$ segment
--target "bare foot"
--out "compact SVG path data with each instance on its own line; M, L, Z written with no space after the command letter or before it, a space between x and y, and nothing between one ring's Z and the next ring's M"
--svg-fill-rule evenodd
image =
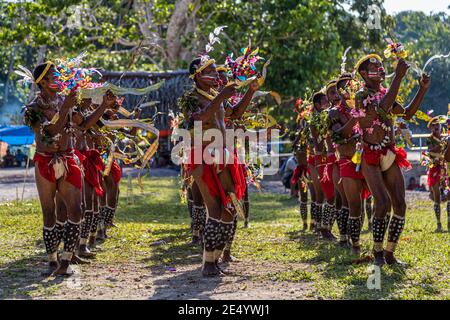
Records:
M194 236L193 235L192 240L189 244L189 246L196 246L201 244L201 240L199 236Z
M224 250L223 253L221 260L222 263L234 262L238 261L235 257L231 255L231 251L229 250Z
M88 245L80 245L79 248L78 253L79 257L84 258L95 258L96 254L90 251L90 249L86 246Z
M96 244L95 245L96 237L97 236L90 236L88 242L89 249L90 248L92 249L95 248Z
M393 252L388 251L384 251L384 256L386 263L390 266L397 266L404 267L408 265L406 263L396 259Z
M331 233L331 231L326 229L322 229L320 232L322 237L324 240L333 242L337 240L335 236Z
M98 230L96 238L97 241L103 241L107 238L106 231L105 229L102 229Z
M75 264L90 264L90 262L85 260L81 258L75 254L73 254L72 258L70 262L70 263Z
M42 272L41 275L45 276L49 276L53 274L58 267L59 265L57 261L52 261L48 263L47 270Z
M202 273L203 277L214 277L219 275L220 273L220 272L217 268L215 263L211 262L205 262L202 269Z
M384 256L384 252L382 251L376 252L376 251L372 254L374 254L374 262L373 264L377 266L382 267L385 263L386 265L386 261Z
M302 231L304 232L307 231L308 227L308 225L305 221L305 223L303 223L303 227Z
M244 224L244 228L248 228L249 227L249 223L248 219L245 219Z
M58 276L70 276L74 274L74 272L72 268L71 269L70 264L68 260L61 260L61 262L59 266L53 273L53 275Z

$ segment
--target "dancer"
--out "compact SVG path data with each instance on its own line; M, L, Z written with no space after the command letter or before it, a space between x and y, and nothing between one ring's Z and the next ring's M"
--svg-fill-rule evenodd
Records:
M429 76L422 74L419 90L410 105L405 108L395 101L400 87L401 82L410 66L402 59L398 60L394 77L389 89L383 88L381 84L385 78L385 73L381 59L378 55L372 54L364 57L358 62L355 68L362 78L364 83L362 89L355 95L355 104L358 121L361 129L363 148L361 167L361 171L374 198L375 204L375 209L373 221L373 251L376 265L381 266L387 263L391 265L399 263L394 254L396 248L405 224L405 214L406 210L404 180L400 168L410 168L410 164L406 159L406 153L403 149L395 148L391 115L400 115L408 120L416 113L424 97L429 85ZM383 243L389 219L387 215L390 205L391 200L394 212L389 225L388 241L385 251Z
M348 245L348 241L351 240L352 252L359 257L360 254L360 244L362 201L366 196L364 191L366 190L363 176L359 170L360 168L352 160L355 154L360 151L361 145L360 140L360 136L355 127L358 119L352 116L352 110L347 103L350 99L350 87L353 83L353 79L351 74L342 74L336 84L340 97L340 103L330 110L330 128L332 132L332 140L335 145L338 156L339 176L342 182L342 186L345 193L344 198L348 204L349 208L345 205L340 209L337 220L340 236L340 245L344 247Z
M297 166L294 172L291 183L292 186L298 186L299 194L299 209L300 215L303 225L303 231L307 231L308 227L307 219L308 185L309 181L308 176L308 138L309 134L306 120L304 117L307 111L302 109L304 107L301 100L298 100L296 106L299 113L296 120L297 124L295 132L296 137L293 143L294 154L297 162Z
M97 223L98 217L98 197L102 197L104 192L101 185L101 178L100 173L103 168L103 164L99 151L89 146L92 146L91 127L87 127L84 123L75 121L75 144L78 155L84 158L82 162L84 175L83 193L84 213L82 222L78 252L79 257L91 258L96 255L89 250L88 241L92 235L93 224ZM80 105L80 113L88 117L91 113L96 121L101 117L106 110L114 107L115 103L115 96L108 92L103 104L99 107L93 110L92 99L83 99Z
M319 234L323 239L334 242L335 238L331 231L331 225L335 194L333 181L332 179L333 169L332 165L335 161L334 150L328 132L328 114L329 102L325 93L320 92L313 95L313 101L314 107L310 123L312 136L314 140L316 163L318 176L315 176L315 172L311 172L311 177L315 186L316 194L320 195L317 204L318 208L316 214L316 222ZM325 203L323 203L322 191L325 198Z
M233 228L237 203L231 199L239 200L242 198L245 187L245 183L236 156L224 147L220 150L215 148L213 157L219 161L216 165L203 156L204 150L207 154L210 150L206 141L202 141L202 146L192 146L188 163L188 168L199 188L206 206L208 214L204 232L204 248L202 274L206 276L214 276L220 273L217 262L225 246L233 232ZM189 128L194 128L194 121L202 125L202 138L204 130L214 128L220 130L225 138L225 126L224 119L225 115L224 102L236 93L236 84L225 86L218 94L214 90L218 76L214 60L203 57L192 60L189 70L195 84L194 89L183 96L180 104ZM234 106L230 118L238 118L242 116L254 93L258 88L257 81L251 83L248 91L236 106ZM225 147L227 142L223 138L222 142ZM201 155L200 159L195 154ZM223 160L227 157L228 161Z
M37 66L33 72L33 79L40 91L35 99L25 107L25 122L35 131L36 153L34 159L36 165L35 169L36 183L44 219L43 236L49 263L49 272L58 275L71 275L73 272L69 266L79 238L82 213L81 205L82 201L82 175L73 150L72 125L73 108L76 104L76 93L72 92L63 99L58 93L59 89L54 77L55 65L51 62L47 62ZM67 220L64 226L64 230L56 227L55 197L57 192L63 201L67 212ZM63 239L64 247L60 262L58 262L57 249ZM86 126L90 126L97 120L93 117L83 120Z
M445 150L445 141L442 136L442 129L439 121L439 117L435 117L430 120L427 127L431 130L430 136L427 140L428 151L424 155L428 161L426 161L428 168L428 184L434 203L434 209L437 225L436 232L442 232L441 215L441 188L445 188L445 181L447 177L446 168L443 151ZM449 213L449 206L447 203L447 213Z

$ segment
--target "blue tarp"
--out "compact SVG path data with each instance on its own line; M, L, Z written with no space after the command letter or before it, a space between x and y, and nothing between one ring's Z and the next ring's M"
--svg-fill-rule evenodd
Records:
M16 125L18 126L3 126L5 127L0 126L0 140L5 142L12 146L31 145L34 141L34 132L27 126Z

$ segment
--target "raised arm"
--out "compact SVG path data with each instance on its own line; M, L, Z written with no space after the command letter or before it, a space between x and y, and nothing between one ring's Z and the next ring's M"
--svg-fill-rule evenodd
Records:
M229 118L233 119L237 119L241 118L252 99L254 94L259 88L259 86L257 80L255 80L251 82L247 91L241 100L235 105L231 108L232 110L231 115L230 113Z
M194 113L193 115L193 119L196 120L205 121L212 118L212 117L219 109L221 105L224 100L229 98L235 94L236 90L236 85L232 84L234 85L227 86L224 88L222 90L214 99L210 101L208 105L200 111Z
M410 66L406 62L404 59L400 59L397 64L394 78L386 94L380 103L380 107L386 112L390 112L393 107L399 91L401 82Z
M53 124L50 124L46 126L44 130L51 135L54 136L61 133L63 130L67 122L67 117L70 110L75 106L76 102L76 94L75 92L71 92L65 99L63 103L59 112L58 120Z
M102 104L93 112L88 116L85 118L81 126L82 130L86 130L90 128L96 124L96 123L104 113L106 110L111 108L114 106L116 99L115 95L111 94L113 93L109 91L107 91L103 98Z
M393 109L393 113L398 114L404 114L403 119L409 120L415 115L423 101L425 95L429 87L430 81L430 77L424 73L421 77L419 84L419 89L415 96L411 102L407 107L403 107L399 104L395 104Z

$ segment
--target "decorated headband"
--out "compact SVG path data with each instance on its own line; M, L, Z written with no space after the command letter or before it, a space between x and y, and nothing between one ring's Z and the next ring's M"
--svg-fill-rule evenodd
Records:
M20 82L29 82L37 84L42 80L47 73L48 71L55 64L51 61L48 61L44 63L46 64L46 65L43 71L39 76L37 79L34 79L33 73L28 69L25 67L21 65L17 66L22 70L15 70L15 73L23 77L18 81Z
M319 91L314 93L312 97L311 101L314 101L317 96L319 95L326 96L326 94L321 90Z
M217 73L218 72L228 72L229 69L225 66L223 65L219 66L216 68Z
M223 29L227 27L228 26L219 26L214 29L213 32L209 33L208 40L208 42L205 47L205 53L201 54L200 55L201 60L200 64L196 69L194 73L190 75L190 79L194 79L195 75L199 74L201 72L207 67L215 63L214 59L210 58L209 53L214 50L214 49L213 45L216 43L220 43L220 39L219 36Z
M376 59L377 60L382 63L383 61L381 57L379 55L375 54L369 54L359 60L355 66L355 70L358 71L359 68L365 61L370 60L370 62L375 62ZM373 60L374 58L375 60Z
M428 121L427 128L430 128L431 125L436 123L439 124L443 124L447 122L447 116L439 115L432 118Z
M330 81L329 82L326 87L326 93L331 87L332 89L332 87L337 85L337 81L338 80L334 79Z
M195 75L196 75L200 73L206 68L211 65L215 63L215 60L210 58L208 56L204 56L201 58L206 57L208 57L203 63L201 62L199 66L196 69L194 73L189 76L191 78L189 79L194 79Z

